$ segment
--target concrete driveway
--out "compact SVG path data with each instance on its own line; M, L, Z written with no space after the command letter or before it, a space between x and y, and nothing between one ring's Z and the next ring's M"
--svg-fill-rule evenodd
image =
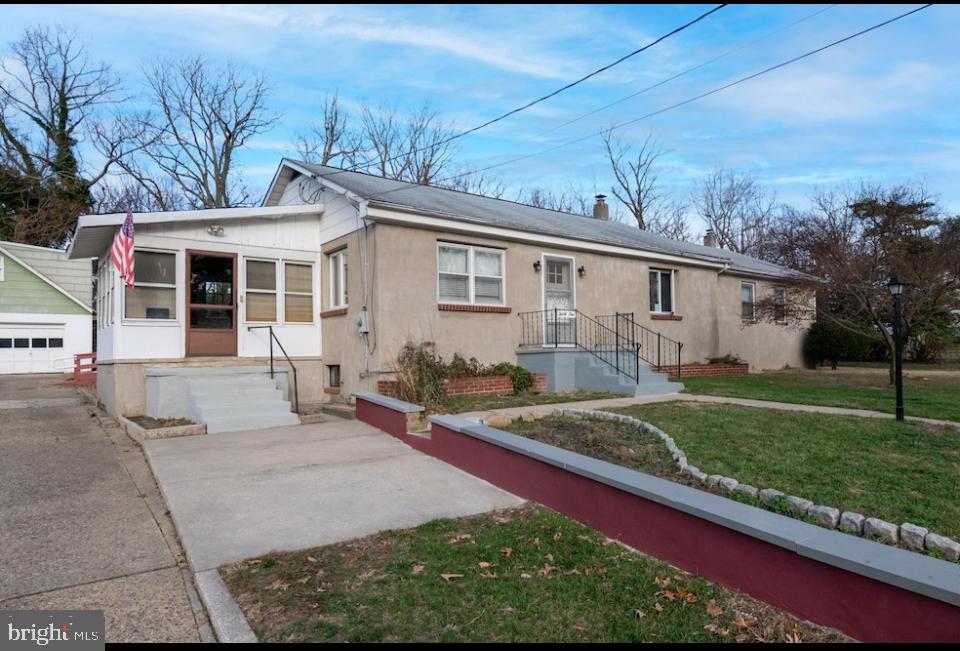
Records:
M340 420L318 424L150 441L145 444L146 453L163 492L192 567L196 573L272 551L289 551L332 543L391 529L415 526L436 518L465 516L521 504L520 499L451 466L416 451L392 437L359 421Z
M193 592L188 570L177 562L181 554L161 498L141 452L118 428L104 429L90 407L82 402L74 388L62 385L64 377L58 375L0 376L0 609L104 609L107 642L173 641L199 641L204 638L197 617L205 618Z

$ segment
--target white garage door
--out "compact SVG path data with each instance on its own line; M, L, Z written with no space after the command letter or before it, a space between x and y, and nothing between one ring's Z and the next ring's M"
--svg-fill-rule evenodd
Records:
M72 361L64 350L64 327L59 325L0 324L0 374L62 372L69 370L72 366Z

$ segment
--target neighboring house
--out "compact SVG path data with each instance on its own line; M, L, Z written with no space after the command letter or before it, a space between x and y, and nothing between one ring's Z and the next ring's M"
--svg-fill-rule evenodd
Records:
M0 374L64 372L72 370L74 354L92 352L92 270L90 258L69 260L65 251L0 241Z
M801 364L801 328L754 320L754 302L778 294L790 270L717 248L673 241L604 218L607 207L600 199L593 219L450 190L415 185L284 159L261 207L135 214L137 287L124 291L109 260L109 248L124 214L81 216L70 254L74 257L100 256L99 395L112 413L159 412L151 378L192 375L213 367L262 368L269 352L267 324L297 366L300 402L313 402L359 390L376 390L405 341L432 341L446 359L457 353L486 362L525 360L525 351L556 343L560 348L581 346L591 327L605 333L631 331L629 347L642 342L649 362L656 339L681 342L683 363L731 354L761 370ZM632 319L608 316L632 312Z

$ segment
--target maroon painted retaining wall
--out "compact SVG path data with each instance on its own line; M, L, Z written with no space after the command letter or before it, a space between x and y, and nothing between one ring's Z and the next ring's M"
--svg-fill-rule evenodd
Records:
M960 641L960 609L947 603L799 555L790 550L520 454L433 423L431 439L407 435L405 414L358 399L357 418L396 436L413 447L527 499L534 500L589 525L630 546L723 585L735 588L811 621L836 628L862 641Z
M444 381L445 389L448 395L505 395L513 392L513 386L511 377L506 375L490 376L468 377L449 379ZM377 384L377 393L391 397L397 397L397 383L393 380L380 380ZM532 390L540 392L545 391L547 387L546 374L538 373L533 375L533 381Z

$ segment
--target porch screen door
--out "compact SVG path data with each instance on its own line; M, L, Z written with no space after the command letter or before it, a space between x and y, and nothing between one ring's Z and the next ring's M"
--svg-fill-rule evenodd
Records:
M235 281L236 275L236 255L187 251L187 276L189 283L187 290L186 346L187 356L237 356L236 303Z
M576 344L576 322L575 303L572 272L572 260L546 258L545 262L544 289L545 330L543 339L546 345L554 346L572 345Z

